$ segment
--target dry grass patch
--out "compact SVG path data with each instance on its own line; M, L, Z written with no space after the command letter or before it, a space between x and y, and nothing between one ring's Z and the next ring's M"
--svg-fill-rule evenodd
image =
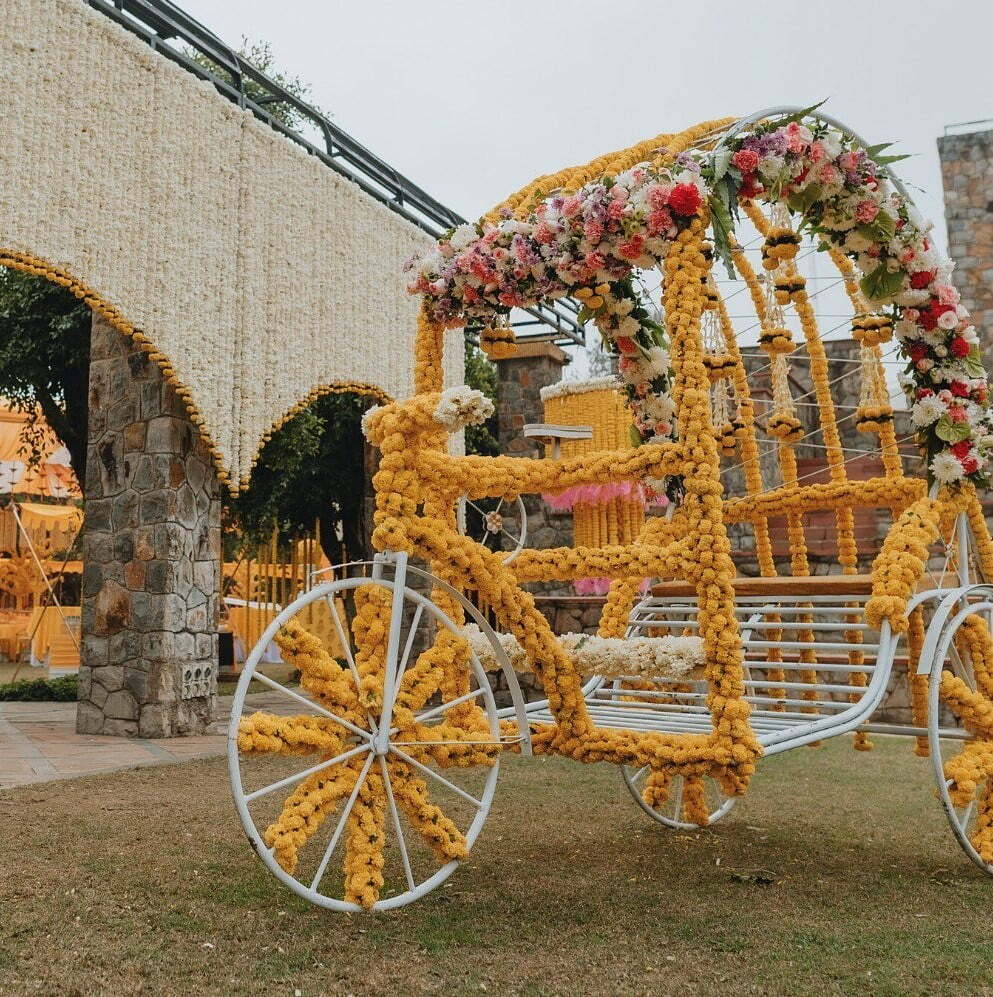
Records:
M846 738L763 762L750 794L716 829L676 835L652 824L629 799L614 768L553 760L506 759L493 812L467 866L427 899L390 916L345 917L309 908L273 881L254 857L236 823L221 759L29 787L0 794L0 993L294 994L463 993L526 994L993 994L993 884L959 852L932 793L928 763L913 757L909 743L879 738L875 753L855 755ZM771 871L774 883L756 882L754 870Z

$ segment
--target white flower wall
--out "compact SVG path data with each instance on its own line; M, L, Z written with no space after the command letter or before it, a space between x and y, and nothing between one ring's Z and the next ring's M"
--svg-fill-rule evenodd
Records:
M431 239L337 174L79 0L23 0L5 10L0 29L0 250L29 254L65 271L118 311L170 359L177 378L189 390L224 466L236 481L248 473L262 437L277 419L318 385L346 382L373 384L394 397L409 396L417 301L405 292L402 265L409 256L431 245ZM452 332L446 346L446 384L464 381L461 332Z

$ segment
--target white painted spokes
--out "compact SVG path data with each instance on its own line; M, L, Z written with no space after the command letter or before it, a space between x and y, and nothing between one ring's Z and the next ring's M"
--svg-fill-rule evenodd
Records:
M503 499L470 500L466 498L459 498L458 527L461 534L500 554L504 563L510 563L519 555L525 544L527 535L527 510L522 499L518 497L510 504Z
M409 904L442 883L457 868L482 829L493 797L500 762L500 732L491 688L478 658L468 650L463 686L440 695L437 676L421 657L442 634L459 634L457 625L425 595L383 579L348 578L318 586L281 612L248 659L234 699L229 737L229 767L236 805L248 836L265 864L281 882L312 903L339 911L382 910ZM299 684L260 672L261 653L282 627L280 644L285 663L299 670ZM369 613L359 611L372 592L385 603L386 633ZM288 649L285 638L298 625L321 640ZM370 662L385 661L377 670Z
M656 809L644 801L643 794L651 771L648 765L637 768L622 765L622 776L631 794L643 811L660 824L675 830L697 830L703 825L686 820L685 812L686 780L682 775L672 775L666 802ZM709 817L708 826L722 819L735 806L736 798L726 796L715 781L706 775L701 780Z

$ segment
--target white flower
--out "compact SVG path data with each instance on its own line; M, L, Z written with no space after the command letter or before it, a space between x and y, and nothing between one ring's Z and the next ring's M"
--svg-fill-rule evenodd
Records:
M371 418L383 407L379 405L373 405L364 412L361 421L361 428L364 436L368 439L370 431Z
M955 311L949 310L941 314L938 319L938 325L943 329L948 330L952 330L959 324L960 318Z
M477 425L486 421L494 413L494 404L482 392L463 385L448 389L442 393L438 404L433 413L433 419L451 432L455 432L468 425Z
M655 346L648 351L645 367L646 373L649 379L661 376L667 375L671 368L671 359L669 354L663 347Z
M930 468L935 479L942 483L952 483L958 481L965 475L961 462L950 451L943 451L935 456L931 463Z
M913 425L918 428L933 424L945 413L946 409L944 404L937 398L933 396L921 398L913 407L911 417Z
M478 235L474 226L466 223L460 225L455 228L449 240L452 247L457 250L465 249L477 239Z
M627 337L631 338L637 335L641 327L637 319L627 316L621 320L618 326L618 336Z

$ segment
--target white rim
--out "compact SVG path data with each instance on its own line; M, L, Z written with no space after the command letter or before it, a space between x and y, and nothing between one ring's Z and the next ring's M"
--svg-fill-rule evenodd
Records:
M945 664L951 654L951 670L975 690L975 681L971 666L962 659L953 643L954 636L965 617L974 613L993 612L993 602L986 601L965 606L943 629L929 679L928 724L929 749L939 797L944 811L955 836L962 849L975 864L989 875L993 875L993 863L984 862L969 838L970 829L976 819L978 794L984 789L983 785L977 788L977 793L966 807L960 810L952 801L944 771L943 745L948 743L941 738L940 717L940 683ZM960 750L963 742L955 742Z
M312 771L341 762L342 756L315 765L308 764L292 777L278 781L261 792L246 793L242 778L241 756L237 744L238 725L243 715L246 694L253 678L278 689L291 698L303 700L316 714L335 716L306 694L298 694L256 671L262 655L280 627L307 605L318 600L333 600L338 593L373 584L396 592L394 581L358 577L321 584L292 602L273 620L249 655L234 695L227 745L229 774L235 806L250 843L270 872L289 889L313 904L336 911L357 913L366 911L360 905L322 893L319 888L325 870L334 852L362 782L377 758L384 760L384 754L373 753L373 738L368 732L355 728L349 756L366 754L367 760L351 797L338 811L338 824L317 874L310 885L283 870L264 841L249 808L253 799L303 779ZM453 860L441 866L432 875L410 886L411 874L401 829L400 833L389 779L385 780L388 808L387 837L394 836L407 876L408 890L377 901L370 910L379 911L404 906L426 895L445 881L462 862ZM476 812L464 835L467 848L471 849L487 818L494 795L500 764L499 753L489 768L482 794L477 798L465 793L430 768L428 774L471 800ZM485 670L470 649L470 663L478 688L465 698L483 698L492 742L501 742L496 706ZM399 605L408 600L417 607L417 614L425 612L455 634L461 629L423 594L404 587ZM392 626L385 670L398 681L397 664L406 664L406 658L399 658L399 635ZM404 742L389 741L388 753L413 762L403 750ZM424 708L416 714L419 720L429 719L441 713L441 707ZM341 717L334 720L352 729Z
M649 806L642 797L640 785L648 775L651 766L646 765L636 769L626 765L621 767L622 776L629 791L642 810L658 823L675 830L698 830L718 822L735 806L738 798L725 796L719 789L716 782L710 776L702 776L705 791L708 801L716 799L720 801L717 807L710 813L707 825L701 825L680 819L685 779L682 775L673 775L668 801L665 805L667 811L671 809L674 816L669 816L667 812L658 811Z

